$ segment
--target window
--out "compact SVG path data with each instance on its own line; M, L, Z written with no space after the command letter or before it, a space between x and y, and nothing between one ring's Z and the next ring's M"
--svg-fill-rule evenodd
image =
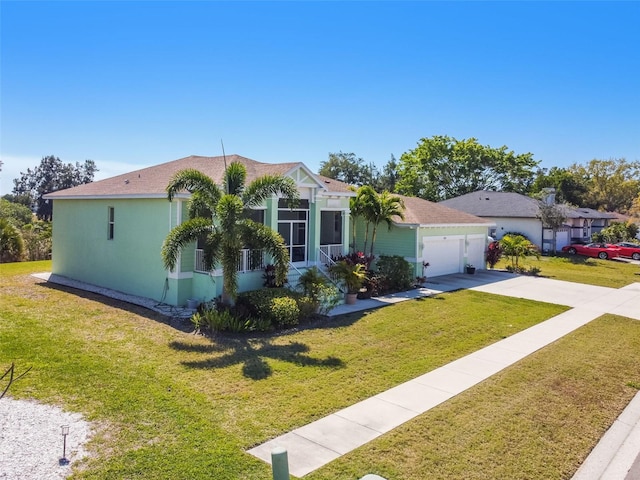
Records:
M245 216L246 218L251 220L257 223L264 224L265 210L261 209L251 209L247 211L246 210Z
M114 238L114 223L115 216L114 207L108 207L108 240L113 240Z

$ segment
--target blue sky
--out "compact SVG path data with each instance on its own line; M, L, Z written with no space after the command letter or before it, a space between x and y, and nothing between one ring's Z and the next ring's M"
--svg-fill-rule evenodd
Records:
M398 158L425 137L449 135L459 139L475 137L484 145L506 146L518 153L531 152L547 168L610 158L640 159L640 2L400 2L248 2L92 1L46 2L0 1L0 157L4 163L0 177L0 195L9 193L19 172L37 166L44 155L54 154L66 162L96 161L102 178L191 155L220 155L222 138L227 154L235 153L266 162L302 161L316 171L331 151L352 152L381 168L393 154Z

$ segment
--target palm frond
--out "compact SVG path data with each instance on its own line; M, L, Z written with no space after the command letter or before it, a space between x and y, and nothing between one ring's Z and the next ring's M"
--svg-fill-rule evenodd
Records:
M296 206L299 200L299 192L295 183L292 178L279 175L265 175L255 180L249 184L243 193L242 197L246 208L249 208L263 205L265 201L275 195L281 195L288 203L290 207Z
M203 218L194 218L187 221L173 228L165 239L162 246L161 254L165 268L172 270L175 268L180 252L188 245L196 240L201 236L213 231L213 226L210 220Z
M200 191L201 192L208 192L209 197L213 199L220 197L221 193L219 188L210 177L195 169L186 169L177 172L171 179L166 189L168 195L168 199L171 201L175 195L181 191L186 190L190 192Z
M226 168L224 179L225 193L233 195L241 195L244 190L246 181L247 174L246 167L242 164L238 162L233 162Z
M263 249L273 258L273 262L276 268L276 282L281 285L285 282L289 266L289 252L282 237L278 232L267 226L247 219L240 223L241 235L245 245L253 249Z

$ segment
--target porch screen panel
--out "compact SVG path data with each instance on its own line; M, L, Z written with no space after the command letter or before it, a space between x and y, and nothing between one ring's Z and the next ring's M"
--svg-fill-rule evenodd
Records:
M338 211L321 211L321 222L320 243L321 245L342 244L342 212Z

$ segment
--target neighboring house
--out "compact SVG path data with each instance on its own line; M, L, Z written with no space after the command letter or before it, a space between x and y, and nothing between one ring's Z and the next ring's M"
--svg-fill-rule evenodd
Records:
M511 192L477 191L439 202L439 204L466 212L489 221L496 225L489 230L489 235L497 240L501 239L505 234L516 232L522 234L538 247L542 248L543 233L542 224L538 216L539 208L536 200L527 196Z
M566 222L570 230L569 239L566 244L573 243L587 243L591 242L591 235L598 232L607 227L613 222L617 221L616 215L608 212L602 212L588 208L576 208L566 207L566 214L567 218Z
M172 176L180 170L191 168L201 171L220 184L226 163L241 162L247 169L247 183L266 174L280 174L294 178L302 199L296 208L290 209L277 198L268 199L261 209L254 210L251 218L272 227L282 235L289 250L293 270L323 262L326 258L348 252L349 224L349 198L355 195L344 183L314 174L302 163L266 164L236 155L225 157L192 156L99 181L48 194L45 198L53 201L53 236L52 273L130 294L149 298L172 305L184 305L189 299L208 300L220 295L222 287L221 271L203 272L202 253L196 244L184 250L175 271L166 271L161 256L161 245L171 229L187 219L187 202L190 196L187 192L177 195L171 203L167 199L166 188ZM269 260L259 251L244 251L239 266L239 292L262 287L264 267Z
M439 202L439 204L460 210L494 222L496 226L490 230L490 236L498 240L508 233L519 233L525 236L543 252L551 251L553 232L548 228L544 228L539 217L539 207L538 200L513 192L477 191ZM563 246L573 243L589 242L592 234L597 232L608 226L613 218L612 214L585 208L576 208L562 205L565 211L566 219L565 225L556 231L556 250L560 250Z
M378 226L374 249L374 255L400 255L410 262L415 269L415 276L435 276L463 272L466 264L472 264L478 268L486 268L485 256L489 228L495 226L493 222L446 206L419 198L398 195L405 203L404 220L395 217L390 230L385 222ZM363 221L359 220L357 226L357 245L363 244L365 230ZM422 269L425 262L430 263L428 268Z

